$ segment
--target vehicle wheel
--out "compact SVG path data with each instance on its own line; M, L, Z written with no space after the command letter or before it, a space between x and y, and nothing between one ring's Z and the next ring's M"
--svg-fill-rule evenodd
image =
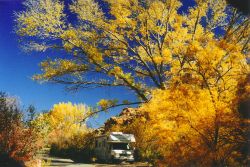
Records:
M111 159L111 163L114 164L120 164L120 161L116 159L113 157Z

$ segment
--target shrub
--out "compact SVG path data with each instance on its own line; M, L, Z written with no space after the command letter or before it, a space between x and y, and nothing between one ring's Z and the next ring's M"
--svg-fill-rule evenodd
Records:
M47 113L48 118L51 129L51 131L49 135L50 139L49 143L51 146L50 154L54 156L58 156L70 158L76 161L89 161L91 157L92 152L91 145L90 141L91 141L92 134L91 129L87 128L86 124L82 121L89 109L86 105L82 104L74 104L70 103L61 103L54 105L54 106L49 113Z
M12 165L17 166L17 164L21 165L23 161L29 160L35 153L37 149L36 144L35 146L36 137L32 129L25 125L25 124L22 120L22 112L18 106L17 100L14 98L9 97L4 93L0 93L0 161L2 166L10 166Z
M92 132L86 132L84 133L80 133L76 134L70 139L65 139L62 141L61 139L60 143L52 143L51 145L50 154L54 156L65 157L70 158L76 162L89 162L93 156L93 148L92 146L93 136Z

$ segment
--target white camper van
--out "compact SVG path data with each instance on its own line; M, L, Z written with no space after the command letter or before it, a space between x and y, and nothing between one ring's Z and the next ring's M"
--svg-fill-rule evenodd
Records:
M98 136L95 141L95 155L98 160L109 161L113 162L116 161L122 161L133 162L134 160L134 151L132 147L131 148L131 143L135 142L135 139L133 134L125 134L121 132L111 132L110 134L102 135L103 136Z

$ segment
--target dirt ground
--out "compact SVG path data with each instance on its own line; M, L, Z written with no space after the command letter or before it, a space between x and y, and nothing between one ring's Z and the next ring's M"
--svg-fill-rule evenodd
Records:
M146 163L136 162L131 164L127 163L115 164L110 164L94 163L90 164L82 163L77 163L73 161L70 159L66 159L54 157L45 157L47 158L43 158L43 160L49 162L48 164L52 167L151 167Z

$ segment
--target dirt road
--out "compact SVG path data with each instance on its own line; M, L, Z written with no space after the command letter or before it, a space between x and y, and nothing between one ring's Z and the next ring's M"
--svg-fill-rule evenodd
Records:
M50 162L50 166L53 167L148 167L150 166L144 163L139 163L129 164L125 163L121 164L105 164L95 163L91 164L81 163L77 163L73 161L70 159L66 159L54 157L44 157L43 159L48 162Z

